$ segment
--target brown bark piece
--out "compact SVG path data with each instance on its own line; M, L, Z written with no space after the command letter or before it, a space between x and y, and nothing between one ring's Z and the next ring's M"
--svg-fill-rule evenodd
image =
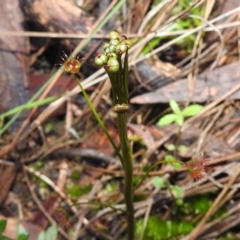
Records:
M30 17L32 21L34 21L39 24L46 29L51 32L76 33L83 34L87 34L91 29L96 20L88 14L81 9L76 6L72 1L60 0L57 1L53 0L33 0L35 1L20 0L20 4L25 13ZM72 39L71 42L73 45L77 45L80 41L77 39ZM91 43L91 48L93 47Z
M1 205L5 199L14 180L16 175L16 169L15 165L6 165L1 164L0 167L0 202L0 207Z
M190 101L197 102L202 102L211 101L217 99L224 94L233 88L239 83L240 73L240 62L234 62L224 66L211 71L206 72L199 75L196 80L196 84L194 94ZM148 103L166 103L173 99L177 101L182 102L189 100L188 97L189 95L187 78L182 80L172 83L153 92L145 94L135 97L131 99L131 103L145 104ZM240 91L238 91L229 97L231 99L240 99Z
M13 36L1 35L0 38L0 94L1 98L0 107L0 112L10 109L24 103L28 100L28 91L26 87L28 82L27 73L28 65L27 61L28 47L28 38L19 36ZM1 2L0 15L0 30L23 31L23 25L24 19L23 15L21 11L17 0L10 0Z

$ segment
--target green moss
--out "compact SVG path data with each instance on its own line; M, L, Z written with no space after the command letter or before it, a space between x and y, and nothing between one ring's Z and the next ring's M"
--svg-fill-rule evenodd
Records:
M183 221L164 221L160 220L157 216L153 216L149 218L145 231L143 239L154 240L160 240L171 239L174 237L179 237L187 235L192 230L194 226L191 222ZM143 227L143 220L140 220L136 222L136 234L137 238L140 237L141 232Z
M118 183L116 182L111 182L107 184L104 189L105 189L106 193L110 193L118 189Z
M79 197L88 193L91 191L92 187L91 185L81 186L74 184L69 184L71 185L67 186L67 191L69 196L72 197Z
M81 169L76 169L72 172L71 177L73 180L78 180L80 177L82 172Z

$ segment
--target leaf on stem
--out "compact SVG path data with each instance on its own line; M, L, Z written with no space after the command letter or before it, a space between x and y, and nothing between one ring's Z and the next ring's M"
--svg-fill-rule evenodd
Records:
M157 124L160 126L162 126L170 124L174 122L175 122L176 118L176 115L174 114L167 114L165 115L161 118L160 119Z
M194 116L195 115L199 113L203 108L203 106L198 104L194 104L189 106L188 106L182 110L182 115L186 117Z
M169 102L169 104L173 112L177 115L181 114L181 111L177 103L174 99L171 99Z

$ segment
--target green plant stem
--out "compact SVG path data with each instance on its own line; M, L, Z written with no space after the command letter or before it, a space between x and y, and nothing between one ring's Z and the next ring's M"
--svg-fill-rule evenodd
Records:
M174 158L177 158L178 152L178 148L180 144L181 137L182 133L182 126L179 126L179 127L176 140L175 145L176 146L174 150Z
M80 81L77 75L76 76L76 80L86 100L91 110L99 124L103 131L105 133L113 147L121 162L123 163L123 158L121 154L120 154L118 149L112 138L106 128L104 124L98 114L96 110L88 96L86 92L82 86Z
M126 205L127 225L127 232L128 240L133 240L134 238L134 217L133 196L133 172L132 157L130 145L128 140L127 131L127 113L123 112L125 113L118 113L117 117L118 121L119 132L121 148L122 152L123 159L124 177L124 196Z
M162 160L155 162L146 172L146 173L140 181L138 182L134 188L134 192L140 185L141 187L141 185L144 181L149 175L149 174L151 171L152 170L157 166L164 163L167 163L166 160ZM178 163L182 164L184 163L178 160L174 160L176 161L172 161L171 163Z

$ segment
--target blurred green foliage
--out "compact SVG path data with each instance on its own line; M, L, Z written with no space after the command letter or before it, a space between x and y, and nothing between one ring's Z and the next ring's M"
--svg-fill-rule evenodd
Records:
M177 20L167 29L164 31L169 31L184 30L196 28L202 24L201 20L197 18L191 17L190 18L187 14ZM174 16L185 10L192 5L195 1L193 0L179 0L177 4L173 9L169 17ZM178 42L178 45L182 48L186 50L187 52L191 52L192 49L195 41L196 36L194 35L190 35ZM159 37L153 37L155 38L151 39L141 52L141 55L145 55L150 52L161 43L162 39L163 40L167 38ZM192 10L188 13L192 15L203 16L204 5L192 9ZM153 6L155 6L162 2L162 0L157 0L153 1ZM167 37L168 41L176 37L174 36L170 36L172 37Z
M67 192L70 197L76 198L86 194L90 192L92 188L92 186L90 185L80 186L77 184L70 183L67 187Z

